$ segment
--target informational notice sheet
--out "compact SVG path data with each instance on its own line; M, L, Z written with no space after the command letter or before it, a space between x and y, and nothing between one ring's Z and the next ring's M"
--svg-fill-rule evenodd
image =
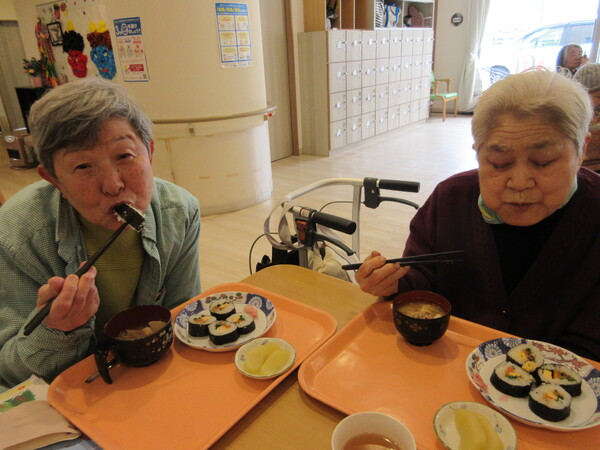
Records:
M250 24L247 4L239 3L216 3L216 17L218 29L221 63L222 67L228 68L249 66L252 61L252 48L250 30Z
M131 17L133 18L114 19L114 26L115 32L117 39L117 44L119 60L121 65L124 81L149 81L149 76L143 40L141 22L139 17Z

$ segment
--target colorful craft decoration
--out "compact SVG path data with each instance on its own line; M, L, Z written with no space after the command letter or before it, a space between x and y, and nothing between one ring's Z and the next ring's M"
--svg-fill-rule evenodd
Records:
M59 85L59 83L54 65L55 60L50 39L50 35L47 26L45 25L38 19L35 29L35 33L42 67L41 70L42 81L45 86L50 86L54 87Z
M72 21L67 21L67 30L63 35L63 51L68 54L68 64L71 66L73 75L79 78L85 78L87 75L87 62L88 58L84 53L83 55L84 43L83 36L75 31Z
M92 60L96 66L101 76L106 79L113 79L116 73L116 68L110 35L103 21L99 21L98 26L93 22L89 23L90 32L87 36L87 39L91 47L90 55Z

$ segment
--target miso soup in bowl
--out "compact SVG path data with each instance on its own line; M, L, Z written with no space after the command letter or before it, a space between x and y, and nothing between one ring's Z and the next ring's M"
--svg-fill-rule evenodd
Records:
M446 298L440 295L429 291L416 290L414 291L409 291L398 294L393 300L393 313L394 323L399 333L410 343L416 345L429 345L443 336L449 324L451 309L451 304Z
M394 417L390 415L375 411L365 411L352 414L340 421L334 430L331 442L331 446L332 450L353 450L376 449L403 450L416 450L416 444L413 436L408 427Z

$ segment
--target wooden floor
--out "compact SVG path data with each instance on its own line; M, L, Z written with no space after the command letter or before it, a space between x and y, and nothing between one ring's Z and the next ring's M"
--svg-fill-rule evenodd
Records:
M455 173L476 167L475 154L471 147L470 116L449 117L444 123L439 116L434 115L426 122L422 122L357 143L334 152L328 158L304 155L285 158L272 164L274 191L271 199L255 206L231 213L203 217L200 241L200 259L203 290L222 283L238 281L247 276L264 254L270 253L270 246L264 237L257 240L250 259L250 250L253 243L263 232L263 222L274 206L280 204L283 196L313 182L328 178L359 178L370 177L416 181L421 183L420 193L397 193L390 191L381 191L384 196L401 196L421 205L438 182ZM361 261L373 248L392 258L401 255L408 230L408 224L415 212L412 207L385 201L376 209L361 208ZM0 191L7 199L22 187L39 179L35 169L20 170L10 169L6 152L3 148L0 160ZM316 191L296 200L299 205L319 209L328 202L351 199L351 188L336 186ZM350 217L350 206L346 204L335 204L325 208L325 212Z

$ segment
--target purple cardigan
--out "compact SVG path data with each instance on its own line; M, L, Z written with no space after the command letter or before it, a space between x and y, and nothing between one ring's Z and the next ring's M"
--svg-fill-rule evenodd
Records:
M465 250L464 262L447 265L414 266L399 283L399 290L422 289L436 291L451 300L453 315L522 337L549 342L569 349L580 355L600 361L600 175L582 167L578 174L578 189L566 207L564 214L527 273L508 297L504 287L491 224L484 223L477 205L479 190L477 170L460 173L440 183L426 202L417 212L410 225L410 233L404 252L405 256L427 253L457 250Z

